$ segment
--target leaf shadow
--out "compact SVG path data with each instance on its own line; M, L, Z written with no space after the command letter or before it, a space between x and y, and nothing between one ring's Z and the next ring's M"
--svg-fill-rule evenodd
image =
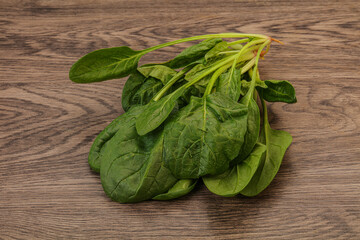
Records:
M284 158L285 164L282 165L277 175L271 184L261 193L257 196L253 197L247 197L240 195L233 197L229 197L229 198L218 196L209 192L205 192L206 196L206 211L209 227L209 231L211 231L213 236L218 237L225 237L226 233L238 234L244 237L248 237L252 235L249 231L262 228L259 224L264 215L269 213L269 209L277 208L282 201L286 193L285 188L291 183L287 180L288 176L291 172L291 163L286 161L288 160L287 153Z

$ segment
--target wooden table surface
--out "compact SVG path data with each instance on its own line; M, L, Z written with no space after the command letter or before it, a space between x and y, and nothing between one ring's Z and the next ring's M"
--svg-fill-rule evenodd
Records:
M197 1L153 1L149 0L123 1L106 0L98 1L83 0L47 1L38 0L10 1L0 0L0 239L266 239L360 239L360 5L358 1ZM135 204L119 204L106 197L102 189L99 176L90 170L87 163L87 154L96 135L113 119L123 112L121 105L121 94L125 79L86 85L73 84L68 78L68 70L80 56L100 48L127 45L135 49L141 49L180 38L196 35L223 32L263 33L282 40L285 46L274 44L260 68L263 79L288 79L296 88L298 104L270 104L271 123L274 128L289 131L293 136L293 143L287 152L280 170L273 183L259 196L252 198L239 197L225 198L212 194L201 184L188 196L170 202L150 201ZM167 60L186 45L180 45L151 53L143 62Z

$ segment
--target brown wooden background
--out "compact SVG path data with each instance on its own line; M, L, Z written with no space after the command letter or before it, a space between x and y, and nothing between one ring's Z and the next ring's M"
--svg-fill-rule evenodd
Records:
M143 1L81 0L49 1L42 0L12 1L0 0L0 238L5 239L264 239L360 239L360 6L359 1L193 1ZM278 103L270 105L272 127L290 131L294 139L277 177L268 189L256 198L235 197L225 198L213 195L202 185L186 197L173 201L163 202L151 201L135 204L121 204L110 201L103 192L98 175L91 172L87 163L87 154L94 138L109 122L123 112L121 105L121 92L125 79L87 85L74 84L68 78L68 71L74 61L84 54L99 48L128 45L135 49L141 49L171 40L195 35L222 32L240 32L268 34L285 42L283 46L274 44L260 68L263 79L282 79L291 81L296 88L298 103L293 105ZM144 62L166 60L186 45L181 45L152 53Z

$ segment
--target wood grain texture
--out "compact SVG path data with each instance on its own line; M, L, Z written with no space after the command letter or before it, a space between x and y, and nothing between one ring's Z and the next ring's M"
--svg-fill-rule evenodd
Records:
M0 0L0 239L360 239L360 6L358 0L336 1L160 1L68 0L64 1L20 0L8 1ZM270 105L270 118L273 128L288 130L294 137L293 143L287 152L280 170L273 183L259 196L252 198L239 197L225 198L213 195L201 184L189 195L180 199L166 202L150 201L134 204L121 204L110 201L103 192L98 175L90 171L87 162L87 154L94 138L109 122L123 112L120 102L124 79L86 85L72 83L68 78L68 71L73 62L85 53L101 48L128 45L135 49L141 49L164 42L194 35L221 32L263 33L282 40L287 44L282 46L274 44L265 60L261 62L260 70L264 79L282 79L291 81L296 88L298 103L291 105L278 103ZM152 53L141 61L162 61L172 56L187 44L183 44Z

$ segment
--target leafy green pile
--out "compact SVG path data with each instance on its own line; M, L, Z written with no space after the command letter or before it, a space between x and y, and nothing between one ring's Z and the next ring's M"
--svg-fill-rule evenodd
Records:
M241 194L247 196L255 196L264 190L270 183L278 171L284 155L292 140L290 133L270 128L268 120L268 113L265 101L295 103L296 99L294 87L288 81L270 80L262 81L259 76L258 61L268 52L271 42L275 40L264 35L252 34L225 33L191 37L166 43L137 52L126 46L97 50L86 55L77 61L72 67L69 75L71 80L78 83L89 83L130 76L125 84L122 95L122 106L125 112L108 125L96 138L89 153L89 165L95 171L100 173L102 185L106 193L111 199L121 202L137 202L149 199L166 200L180 197L190 192L200 177L211 192L226 197ZM174 58L164 63L145 64L139 67L138 62L143 55L160 48L192 40L203 40L202 42L187 48ZM262 125L257 98L260 99L262 107ZM224 41L223 38L239 39L231 42Z

